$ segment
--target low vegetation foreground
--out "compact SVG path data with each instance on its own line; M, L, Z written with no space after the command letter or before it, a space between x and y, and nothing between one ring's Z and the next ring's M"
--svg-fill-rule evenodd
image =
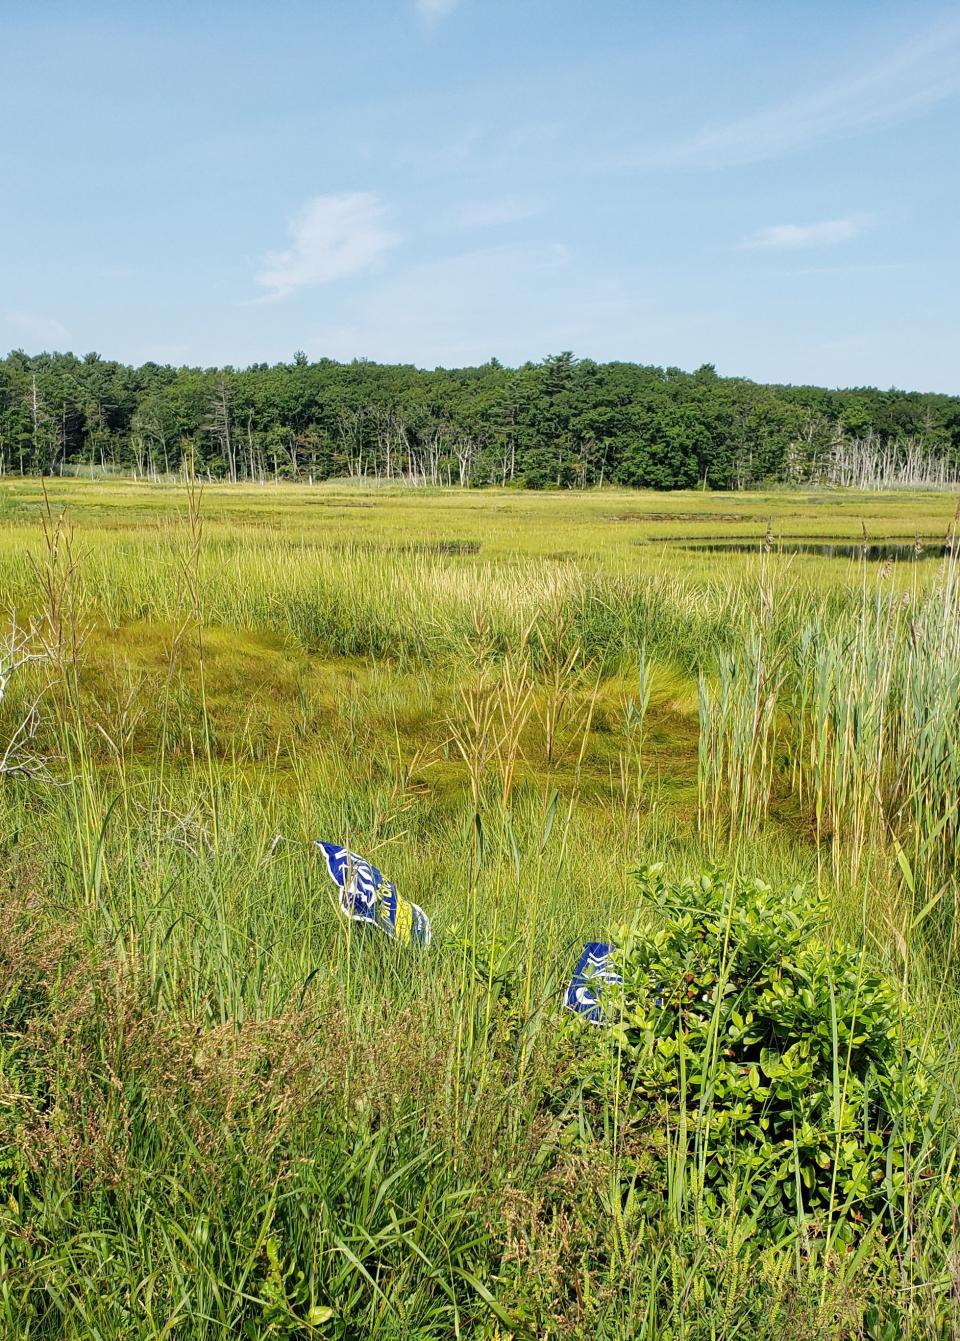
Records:
M0 1336L31 1338L488 1338L937 1338L960 1331L957 1237L957 853L960 783L960 572L953 537L955 499L944 493L488 492L363 483L185 486L65 480L4 482L0 494L0 880ZM375 862L433 921L429 946L404 945L342 918L314 840L337 842ZM562 1007L573 966L587 941L610 943L620 980L603 991L599 1026Z

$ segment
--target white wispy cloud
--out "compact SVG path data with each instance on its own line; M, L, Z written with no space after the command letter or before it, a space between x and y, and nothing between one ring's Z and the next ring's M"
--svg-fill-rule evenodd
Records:
M59 320L48 316L21 310L8 310L1 314L8 324L27 338L48 344L69 339L69 332Z
M845 79L831 82L743 117L715 126L707 126L690 139L667 147L646 159L646 164L710 168L739 165L769 159L818 140L852 134L876 126L896 122L923 111L960 93L960 21L953 19L935 25L887 54L884 58Z
M863 215L802 224L789 223L762 227L740 242L740 249L797 250L832 245L852 239L862 233L869 222Z
M305 286L325 283L357 274L372 268L399 239L386 225L386 209L377 195L366 192L315 195L290 222L291 246L285 250L268 252L255 281L267 291L266 299L280 299Z
M469 201L451 207L448 218L454 226L465 228L482 228L493 227L521 221L532 217L538 213L538 206L532 199L516 197L506 197L484 201Z
M414 0L416 10L419 16L427 23L433 25L449 15L460 4L462 0Z

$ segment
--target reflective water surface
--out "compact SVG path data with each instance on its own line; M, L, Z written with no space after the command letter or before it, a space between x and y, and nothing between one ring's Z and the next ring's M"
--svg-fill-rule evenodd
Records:
M950 550L946 541L904 540L870 542L843 540L785 540L773 542L770 551L775 554L802 554L828 558L864 559L869 562L896 561L919 561L943 558ZM760 553L768 542L762 536L752 539L731 540L725 539L684 540L683 546L685 550L715 553Z

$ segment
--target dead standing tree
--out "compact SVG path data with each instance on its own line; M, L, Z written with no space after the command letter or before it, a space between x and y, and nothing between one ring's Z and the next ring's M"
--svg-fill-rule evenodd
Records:
M237 466L232 434L231 408L233 392L225 376L221 373L218 379L216 390L210 404L210 416L208 427L212 437L219 445L224 459L228 478L231 483L237 483Z
M374 413L375 430L378 450L376 474L382 473L388 481L398 476L403 477L410 469L410 447L407 425L398 413L391 407L378 407Z
M466 487L470 481L477 445L475 440L470 434L462 433L457 435L456 444L456 454L460 487Z
M957 471L943 451L939 451L917 436L886 440L870 433L861 438L837 438L825 474L829 482L842 487L871 490L902 488L953 488L960 482Z
M31 425L31 436L34 466L42 474L53 474L60 451L65 451L65 413L59 425L54 421L50 414L34 373L31 379L27 396Z
M359 478L365 476L367 468L364 451L366 410L364 406L346 407L340 410L337 417L338 435L343 455L345 459L349 476Z

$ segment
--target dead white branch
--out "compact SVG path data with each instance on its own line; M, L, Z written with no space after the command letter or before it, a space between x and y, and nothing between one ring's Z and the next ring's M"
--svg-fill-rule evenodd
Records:
M38 708L44 689L37 693L15 725L4 743L0 743L0 776L18 776L49 781L48 759L36 749L36 739L40 721ZM19 625L14 612L9 628L0 638L0 706L4 702L14 678L32 664L48 661L49 657L40 640L36 628L32 625L26 628Z

